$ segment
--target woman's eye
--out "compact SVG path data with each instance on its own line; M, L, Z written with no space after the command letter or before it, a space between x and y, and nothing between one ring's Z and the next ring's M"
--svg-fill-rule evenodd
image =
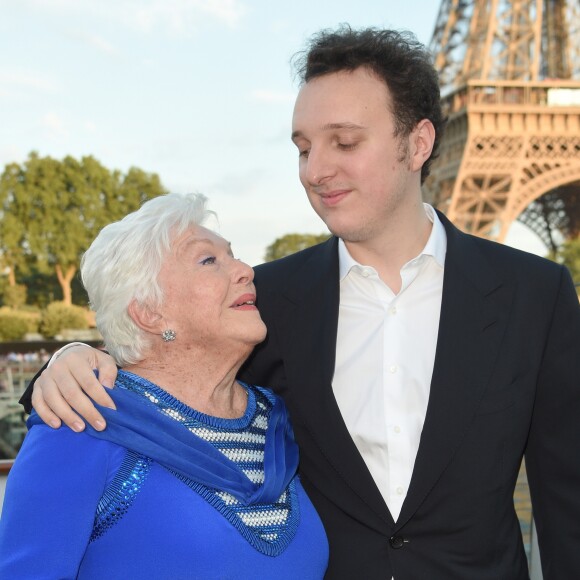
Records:
M201 262L202 265L210 265L215 264L216 260L217 259L213 256L209 256L211 257L204 258Z
M338 143L338 147L343 150L351 150L355 148L356 147L356 143Z

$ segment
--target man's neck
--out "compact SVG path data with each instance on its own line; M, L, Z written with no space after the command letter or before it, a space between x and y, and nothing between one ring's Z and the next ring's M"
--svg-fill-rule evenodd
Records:
M350 242L345 240L345 244L352 258L361 264L373 267L386 285L396 294L400 291L402 283L400 271L405 264L420 254L427 243L433 226L425 211L423 203L403 219L399 218L390 223L385 225L382 234L371 239L359 242Z

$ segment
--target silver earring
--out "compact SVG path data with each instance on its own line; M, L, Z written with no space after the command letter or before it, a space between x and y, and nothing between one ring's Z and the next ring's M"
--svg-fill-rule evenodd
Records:
M174 341L176 337L176 333L175 331L170 329L167 329L163 331L161 335L164 342L169 342Z

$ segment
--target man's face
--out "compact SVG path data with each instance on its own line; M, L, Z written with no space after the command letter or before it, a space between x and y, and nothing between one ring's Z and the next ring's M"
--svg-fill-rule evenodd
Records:
M305 84L298 95L294 110L292 139L299 151L299 177L314 209L333 233L348 242L369 242L381 235L398 216L404 217L404 207L420 198L420 168L412 167L409 156L410 137L396 138L389 91L385 83L364 67L351 72L342 71L316 78Z

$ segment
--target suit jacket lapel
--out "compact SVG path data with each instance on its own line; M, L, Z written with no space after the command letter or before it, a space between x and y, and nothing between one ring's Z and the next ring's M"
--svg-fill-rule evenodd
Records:
M337 238L332 238L318 250L294 277L299 283L288 288L281 300L285 301L274 324L279 331L277 335L281 344L288 381L292 388L306 404L300 406L301 419L329 462L349 486L372 511L373 515L367 514L366 523L384 532L385 524L393 525L393 520L382 497L352 439L346 427L332 390L332 382L335 363L339 300L339 280ZM303 368L309 369L305 374Z
M474 239L461 233L443 216L439 214L447 232L447 243L441 312L436 354L428 407L410 487L397 522L397 527L404 525L418 508L451 460L473 418L491 374L505 328L513 293L498 280L491 266L481 254Z

